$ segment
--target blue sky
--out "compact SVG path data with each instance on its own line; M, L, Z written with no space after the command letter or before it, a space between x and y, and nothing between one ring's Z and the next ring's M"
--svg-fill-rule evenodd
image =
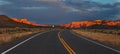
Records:
M0 14L2 14L7 15L11 17L22 18L27 18L31 21L34 21L38 23L47 24L53 24L68 23L73 21L90 20L102 19L104 20L108 19L106 20L116 20L120 19L120 1L118 0L0 0Z

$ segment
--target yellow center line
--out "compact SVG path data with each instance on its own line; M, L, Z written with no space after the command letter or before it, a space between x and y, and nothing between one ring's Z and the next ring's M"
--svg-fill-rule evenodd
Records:
M76 52L67 44L65 40L61 37L60 32L58 33L58 37L60 41L69 53L70 54L76 54Z

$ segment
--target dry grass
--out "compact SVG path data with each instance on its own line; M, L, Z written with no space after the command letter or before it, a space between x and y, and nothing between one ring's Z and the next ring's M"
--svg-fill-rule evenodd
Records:
M32 34L32 32L24 32L26 33L22 33L10 34L0 34L0 45L3 44L10 42L15 39L21 38L22 37L26 35Z
M73 32L77 33L83 36L94 40L99 41L106 44L110 44L114 46L119 46L120 48L120 35L115 34L117 35L113 34L108 34L96 32L95 34L95 32L91 32L82 30L73 30Z
M20 31L14 32L16 31L4 33L0 34L0 45L3 45L12 41L19 38L27 36L31 34L37 33L40 32L47 31L49 29L45 30L47 29L32 29L30 30L29 28L29 31Z

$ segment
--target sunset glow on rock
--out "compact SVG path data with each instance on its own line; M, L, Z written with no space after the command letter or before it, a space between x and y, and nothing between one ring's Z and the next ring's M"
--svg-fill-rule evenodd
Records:
M24 18L20 19L16 18L10 18L13 20L17 22L27 24L35 26L49 26L45 24L38 24L35 22L30 22L28 19Z
M66 24L61 24L59 25L67 28L75 28L88 27L95 25L100 25L113 26L120 26L120 20L113 21L105 20L95 20L91 21L85 21L73 22Z

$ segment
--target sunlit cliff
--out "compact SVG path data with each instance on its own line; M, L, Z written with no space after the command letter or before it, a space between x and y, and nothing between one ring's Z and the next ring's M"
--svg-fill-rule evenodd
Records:
M30 22L28 19L24 18L20 19L16 18L10 18L13 20L20 23L23 23L35 26L48 26L45 24L38 24L35 22Z
M110 26L120 26L120 20L113 20L115 21L109 20L94 20L92 21L83 21L73 22L66 24L60 24L60 26L68 28L75 28L88 27L95 25L99 25Z

